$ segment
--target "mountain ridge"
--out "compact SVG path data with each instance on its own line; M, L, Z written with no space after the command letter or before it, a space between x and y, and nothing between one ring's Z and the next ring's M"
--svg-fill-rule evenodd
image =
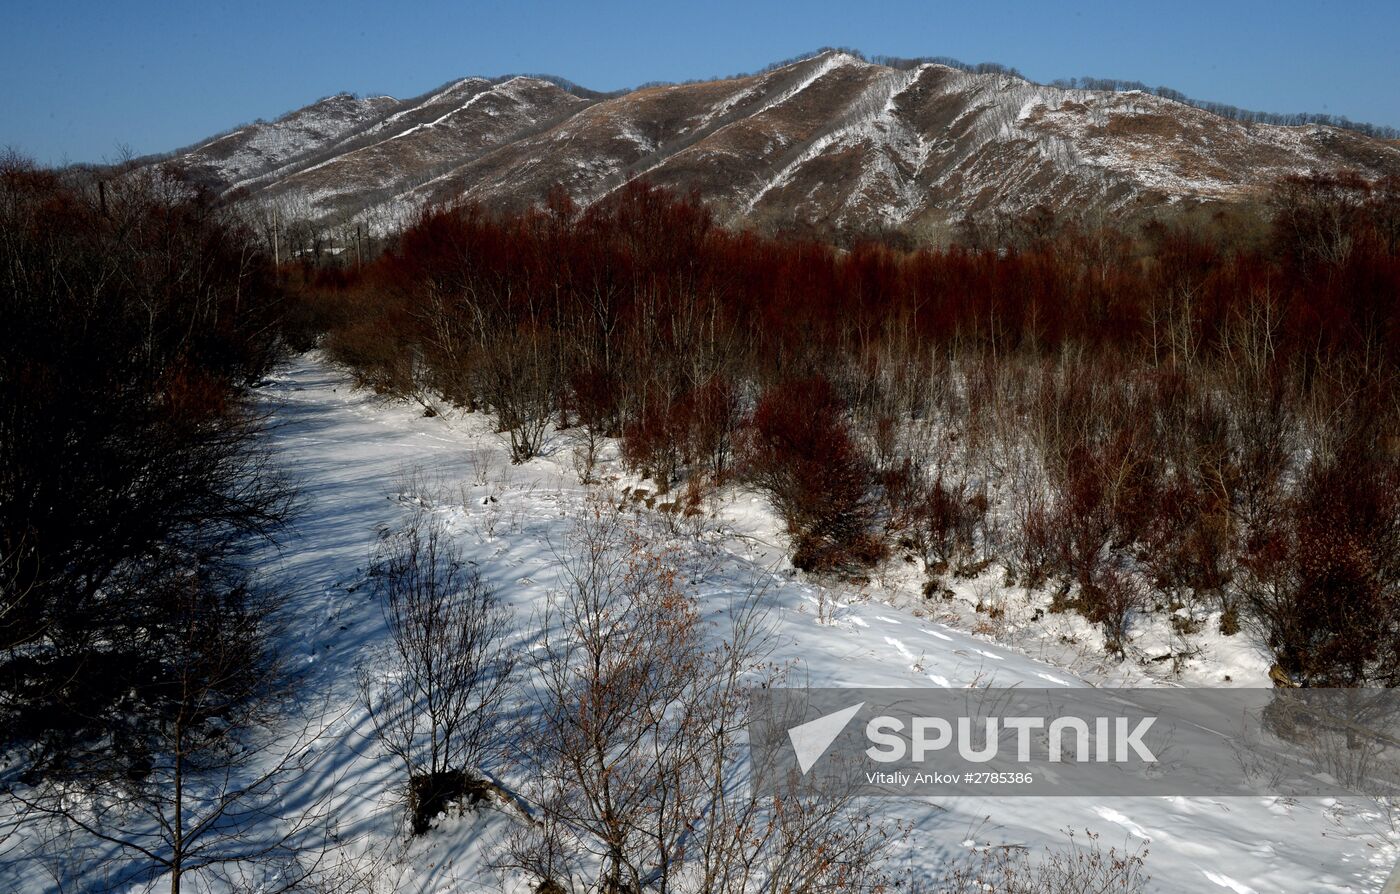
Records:
M335 94L271 122L253 123L170 156L220 192L279 206L288 216L367 223L372 229L391 229L427 202L465 200L513 210L539 203L556 184L585 205L638 178L683 191L696 190L727 224L828 231L915 230L943 225L970 212L1022 213L1036 206L1129 217L1169 206L1259 198L1278 177L1319 169L1351 169L1371 178L1400 174L1400 143L1324 124L1278 125L1240 121L1158 94L1034 84L1008 69L970 71L937 62L892 67L840 50L828 50L750 75L601 94L560 79L529 75L460 78L411 100Z

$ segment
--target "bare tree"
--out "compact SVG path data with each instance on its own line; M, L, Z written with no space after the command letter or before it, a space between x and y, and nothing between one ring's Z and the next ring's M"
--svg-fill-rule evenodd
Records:
M554 339L550 332L539 326L523 326L518 331L503 333L478 349L474 371L478 383L475 390L486 398L497 415L500 428L508 434L512 461L519 464L537 456L543 448L558 390L557 371L552 363Z
M674 569L628 525L624 516L598 505L577 523L562 557L564 585L553 595L541 623L536 687L537 722L528 736L539 775L532 798L546 817L532 855L518 848L521 867L540 873L551 870L557 883L573 883L595 865L600 890L640 889L656 871L666 872L688 819L676 797L677 775L685 773L683 732L689 725L698 700L690 698L704 655L693 632L700 619L678 588Z
M527 872L550 890L590 892L718 892L831 890L839 877L847 891L873 890L888 878L878 866L893 831L842 799L764 799L753 793L740 770L741 731L748 718L747 686L775 682L776 670L765 661L770 636L756 590L744 595L731 607L727 640L713 643L680 574L679 557L654 547L628 516L599 501L579 520L561 556L563 580L540 623L534 721L526 736L532 781L525 794L536 819L513 837L499 865Z
M384 532L372 572L379 591L390 636L383 658L361 671L362 697L380 745L403 765L414 834L426 832L433 817L470 788L471 774L488 754L498 731L499 710L508 688L513 662L505 643L510 619L492 587L465 561L438 517L423 508L402 529Z
M142 694L141 710L152 712L145 739L125 745L143 750L141 756L93 753L80 774L30 785L11 779L6 790L28 822L47 831L29 842L42 852L46 842L63 848L59 855L69 862L77 841L92 858L68 867L81 885L167 880L171 893L266 873L261 890L286 891L315 871L318 862L304 857L327 849L325 793L306 793L300 786L315 760L315 744L325 728L324 716L290 728L285 725L288 681L274 648L273 601L252 596L240 588L222 589L192 578L162 601L175 629L155 692ZM142 763L144 772L137 774L126 768Z

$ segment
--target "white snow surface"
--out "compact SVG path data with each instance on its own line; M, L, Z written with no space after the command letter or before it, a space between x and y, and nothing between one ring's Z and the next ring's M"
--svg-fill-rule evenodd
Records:
M521 641L558 577L556 551L565 542L571 515L586 505L590 489L579 484L566 439L556 434L544 458L515 467L489 416L449 411L425 418L421 406L386 401L353 388L348 376L312 353L287 364L260 392L274 423L268 436L282 466L300 481L304 510L281 545L259 558L260 573L292 594L292 648L312 688L329 693L331 720L316 773L302 781L310 792L334 785L333 808L341 836L358 859L374 863L385 885L402 892L471 892L520 888L517 880L501 878L486 864L515 819L497 810L442 820L438 828L408 845L394 795L395 764L375 752L356 698L355 671L385 638L380 610L364 580L379 529L404 521L416 496L400 492L405 469L439 485L434 504L466 552L516 612ZM771 575L764 597L778 640L776 660L787 661L813 687L902 687L1179 685L1151 678L1141 665L1109 665L1081 649L1057 649L1065 630L1008 622L993 634L973 632L971 601L1000 600L1013 618L1024 593L1000 590L989 575L932 610L907 575L893 571L862 585L815 581L789 573L780 526L757 495L730 490L714 504L701 532L666 533L659 516L637 507L690 563L708 570L696 591L703 613L720 623L735 600ZM1311 894L1378 891L1397 854L1388 823L1370 802L1265 798L948 798L881 800L878 808L914 826L895 858L899 866L934 869L974 848L991 845L1062 846L1066 830L1094 830L1105 846L1147 846L1152 891ZM1190 682L1218 681L1225 672L1258 685L1257 655L1234 645L1207 649ZM604 461L604 487L655 489L620 473L613 447ZM37 894L51 884L36 866L26 878L0 879L0 889ZM487 768L508 787L519 781L510 765ZM1087 637L1087 626L1067 637Z
M374 120L384 108L396 101L389 97L356 98L346 95L336 95L290 113L274 121L249 125L198 146L181 159L188 160L202 155L204 150L221 142L252 132L233 153L224 158L211 158L210 163L217 172L236 186L245 185L274 173L287 163L331 144L336 140Z

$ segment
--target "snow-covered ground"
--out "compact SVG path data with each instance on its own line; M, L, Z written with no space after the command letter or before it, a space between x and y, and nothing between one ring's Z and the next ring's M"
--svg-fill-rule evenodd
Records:
M496 811L443 820L438 828L408 846L393 788L395 765L374 753L356 697L355 669L385 636L380 610L365 585L365 569L381 528L404 521L412 503L427 493L471 559L509 602L523 632L558 579L557 549L590 491L580 484L566 436L555 437L548 456L518 467L508 464L508 450L486 416L452 413L427 417L419 406L386 402L351 387L349 377L310 354L289 364L260 391L274 422L270 437L282 465L300 481L304 509L283 543L260 560L261 573L292 591L294 649L315 691L329 693L332 729L320 742L317 776L303 781L308 790L335 786L331 802L340 837L377 875L382 890L441 892L501 891L502 879L486 864L513 820ZM925 603L913 582L895 573L860 586L819 583L791 575L783 557L781 530L761 500L749 493L726 493L705 523L671 531L662 515L637 506L696 566L708 569L698 593L702 609L717 616L765 577L773 578L764 595L778 639L774 659L791 662L812 686L911 687L1153 685L1141 665L1105 663L1081 647L1054 648L1071 635L1011 622L973 633L978 617L966 600L999 599L1010 605L1024 595L998 592L989 580L968 584L958 599ZM936 867L987 844L1064 845L1066 830L1093 830L1105 846L1147 847L1153 891L1262 893L1378 892L1397 855L1386 818L1370 803L1266 798L960 798L881 801L879 808L914 825L897 856L900 865ZM1214 643L1188 681L1220 679L1223 666L1253 674L1248 646ZM624 476L606 453L602 478L616 492L650 486ZM413 469L420 486L408 494L404 474ZM510 766L490 768L511 786Z

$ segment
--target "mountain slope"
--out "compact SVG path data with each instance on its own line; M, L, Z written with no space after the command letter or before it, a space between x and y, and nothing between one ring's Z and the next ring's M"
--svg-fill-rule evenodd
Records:
M849 230L915 227L990 208L1016 212L1040 205L1125 216L1171 204L1256 197L1280 176L1315 169L1351 168L1371 177L1400 173L1400 144L1330 127L1246 124L1151 94L1062 89L1037 85L1007 74L974 74L934 63L906 69L877 65L838 51L828 51L760 74L718 81L647 88L608 98L571 92L546 79L519 77L496 82L470 77L418 100L329 98L274 122L245 128L176 157L228 189L242 188L255 198L293 203L309 215L390 224L424 202L466 199L514 209L538 203L556 183L585 204L640 176L678 190L697 190L728 223Z
M235 188L263 175L275 175L299 159L375 123L399 104L391 96L360 99L341 93L319 101L271 122L256 122L204 142L174 159L225 188Z

